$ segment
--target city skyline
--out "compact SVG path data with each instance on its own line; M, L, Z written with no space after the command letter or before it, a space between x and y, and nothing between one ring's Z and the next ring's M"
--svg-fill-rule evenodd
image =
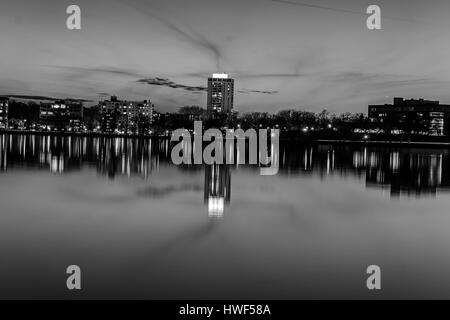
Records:
M445 13L450 4L439 0L432 1L432 5L417 1L377 1L381 8L383 31L368 31L365 25L365 10L370 3L353 0L327 1L274 1L258 0L221 2L217 1L193 0L187 7L177 0L165 1L76 1L82 10L82 30L69 32L64 25L67 18L65 10L70 3L46 0L35 3L6 0L0 12L0 28L9 32L2 32L0 40L3 45L0 78L0 95L67 97L88 100L87 105L94 104L103 98L116 95L128 100L151 98L162 112L170 112L186 105L198 105L206 109L206 88L208 75L218 72L227 72L236 81L235 110L242 113L257 111L275 113L281 109L300 108L317 112L325 108L332 112L365 112L367 105L387 103L395 96L419 97L450 101L450 63L446 58L450 51L450 45L444 40L450 28Z

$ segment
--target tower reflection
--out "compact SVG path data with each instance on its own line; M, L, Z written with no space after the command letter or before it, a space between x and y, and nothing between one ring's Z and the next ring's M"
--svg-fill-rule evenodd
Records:
M229 204L231 199L231 171L229 166L225 165L206 165L205 170L204 200L208 210L208 216L211 218L215 218L219 219L223 218L225 210L225 206Z
M0 138L0 170L3 171L7 169L8 157L8 142L9 140L7 136L5 135L1 135Z

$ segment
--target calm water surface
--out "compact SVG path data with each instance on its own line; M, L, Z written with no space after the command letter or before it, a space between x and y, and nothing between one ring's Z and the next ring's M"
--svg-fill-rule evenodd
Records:
M146 140L0 135L0 298L112 298L207 299L392 298L450 298L450 151L446 149L417 149L283 145L280 151L280 174L274 177L260 177L258 168L249 166L175 166L171 164L167 142ZM82 267L82 291L76 293L65 290L66 267L73 264ZM376 293L366 290L366 267L373 264L382 267L382 291Z

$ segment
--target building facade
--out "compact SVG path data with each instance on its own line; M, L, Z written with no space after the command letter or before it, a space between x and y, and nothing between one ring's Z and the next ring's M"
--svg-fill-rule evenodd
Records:
M79 132L83 130L83 104L81 101L66 99L68 100L58 100L51 103L40 103L40 121L41 125L50 130L74 131Z
M65 103L68 111L69 123L69 129L72 131L76 132L80 132L84 130L84 107L82 102L73 100L65 101Z
M112 96L109 100L102 101L99 103L100 121L101 123L100 130L105 133L114 133L117 127L117 122L119 117L118 113L120 108L121 103L116 96Z
M153 119L154 106L148 99L142 102L130 101L120 101L114 95L109 101L103 101L99 103L100 108L101 130L102 132L109 133L136 134L138 133L143 134L147 134Z
M368 112L371 121L379 124L379 127L384 129L388 133L393 133L404 134L402 133L440 136L446 136L450 135L450 105L444 105L437 101L433 101L421 99L417 100L412 99L406 100L403 98L394 98L393 104L379 105L370 105Z
M210 113L230 113L233 111L234 103L234 79L229 78L228 74L213 74L211 78L208 79L207 98L207 111Z
M8 122L9 104L9 98L4 97L0 97L0 129L7 129L8 127Z

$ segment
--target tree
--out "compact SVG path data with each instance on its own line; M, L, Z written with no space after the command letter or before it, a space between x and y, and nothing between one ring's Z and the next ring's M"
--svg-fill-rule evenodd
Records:
M179 114L187 116L189 119L190 120L194 121L197 120L201 120L205 117L206 113L206 110L198 106L187 106L180 108L178 112Z

